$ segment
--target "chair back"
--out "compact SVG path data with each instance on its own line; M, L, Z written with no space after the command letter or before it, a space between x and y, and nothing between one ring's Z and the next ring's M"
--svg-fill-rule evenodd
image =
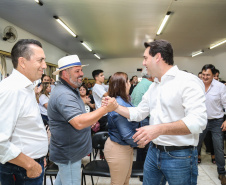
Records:
M107 139L109 135L108 136L108 131L100 131L102 132L98 132L93 135L92 140L92 144L93 148L98 150L99 149L104 149L104 146Z

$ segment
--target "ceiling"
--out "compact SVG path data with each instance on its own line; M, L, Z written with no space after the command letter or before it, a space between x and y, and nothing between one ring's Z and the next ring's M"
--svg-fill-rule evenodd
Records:
M94 55L83 47L79 41L85 41L102 59L115 58L130 58L142 56L144 49L143 42L155 39L164 39L170 41L174 47L175 56L180 57L184 57L191 56L192 52L202 49L204 50L203 56L213 56L226 51L226 44L211 50L207 49L212 44L226 38L226 0L42 0L44 5L40 6L32 0L0 0L0 17L33 34L56 46L69 54L78 54L80 58L87 59L95 59ZM59 25L52 16L56 15L64 21L79 37L74 38ZM161 35L157 36L155 35L167 11L173 11L172 15L169 20Z

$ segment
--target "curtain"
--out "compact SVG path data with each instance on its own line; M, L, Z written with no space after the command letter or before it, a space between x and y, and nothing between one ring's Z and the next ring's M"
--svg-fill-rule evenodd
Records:
M2 75L2 79L4 79L6 77L7 73L6 63L5 56L4 55L0 55L0 71Z

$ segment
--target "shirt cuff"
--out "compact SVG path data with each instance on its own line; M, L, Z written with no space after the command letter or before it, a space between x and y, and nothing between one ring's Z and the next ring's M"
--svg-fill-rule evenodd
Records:
M1 160L1 163L4 164L9 161L17 157L21 152L21 150L17 147L15 145L11 144L4 156Z

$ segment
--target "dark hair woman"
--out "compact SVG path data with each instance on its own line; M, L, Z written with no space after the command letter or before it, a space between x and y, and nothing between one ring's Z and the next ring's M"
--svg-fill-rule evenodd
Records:
M84 84L80 86L79 89L80 95L85 105L86 112L90 112L94 110L92 109L95 109L95 105L94 101L92 97L88 95L88 91L86 86Z
M129 180L131 175L133 160L133 147L136 147L138 145L133 141L132 136L135 134L136 130L139 126L139 122L130 122L124 117L113 111L108 113L108 125L109 137L106 141L104 151L106 160L107 160L110 169L111 179L111 185L129 185ZM118 104L127 107L132 107L130 102L129 91L131 85L128 79L128 75L123 72L116 72L110 79L109 86L109 90L108 92L110 97L115 97Z
M42 83L42 89L39 95L39 100L38 98L39 102L38 100L41 115L44 123L46 126L48 119L47 112L47 108L50 94L49 96L49 94L51 91L51 87L50 83Z

